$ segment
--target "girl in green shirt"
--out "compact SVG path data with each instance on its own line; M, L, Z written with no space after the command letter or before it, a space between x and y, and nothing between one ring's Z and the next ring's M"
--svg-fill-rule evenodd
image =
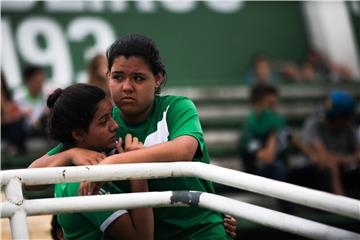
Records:
M78 148L86 149L109 155L113 154L116 147L118 152L122 152L121 143L116 144L116 132L118 125L111 116L112 106L110 99L106 97L105 92L99 88L94 86L83 84L76 84L63 90L59 88L52 94L48 97L47 104L50 109L49 126L49 132L52 138L62 143L47 154L50 155L56 155L60 158L70 151L74 151ZM65 239L143 239L153 239L153 214L150 208L144 209L136 209L129 212L125 210L93 212L70 213L58 214L58 220L64 232ZM64 183L55 185L55 197L70 197L79 195L78 190L80 183ZM105 183L96 194L111 194L123 192L120 188L112 183ZM131 181L131 191L136 192L140 191L143 192L148 190L147 182L143 180ZM142 148L141 144L134 142L129 143L125 146L133 148ZM132 140L129 134L128 141Z

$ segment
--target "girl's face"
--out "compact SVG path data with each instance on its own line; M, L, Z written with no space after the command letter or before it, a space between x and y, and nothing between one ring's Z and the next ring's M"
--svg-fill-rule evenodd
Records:
M110 100L106 98L98 103L98 108L95 114L93 119L90 124L88 132L82 132L78 140L78 146L88 149L99 151L106 151L115 148L116 144L116 131L118 127L117 123L114 120L111 115L112 111L112 106Z
M128 58L120 56L115 59L108 75L112 96L116 105L121 109L125 122L130 123L138 123L144 121L151 109L153 103L155 92L155 88L160 86L160 85L163 80L162 74L154 75L151 70L147 62L141 57L132 56Z

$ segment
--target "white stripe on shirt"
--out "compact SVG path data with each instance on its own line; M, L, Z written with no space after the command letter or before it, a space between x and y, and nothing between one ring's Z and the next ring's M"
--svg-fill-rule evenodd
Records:
M119 217L123 215L128 213L128 211L126 210L120 209L122 210L118 210L111 215L101 224L100 229L102 232L106 232L105 231L111 223Z

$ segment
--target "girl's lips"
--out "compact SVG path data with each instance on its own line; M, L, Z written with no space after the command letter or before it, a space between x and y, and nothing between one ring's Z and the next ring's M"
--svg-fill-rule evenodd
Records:
M130 97L125 97L121 99L121 102L126 103L131 103L135 102L135 99Z
M134 98L127 96L126 96L121 99L123 100L136 100Z

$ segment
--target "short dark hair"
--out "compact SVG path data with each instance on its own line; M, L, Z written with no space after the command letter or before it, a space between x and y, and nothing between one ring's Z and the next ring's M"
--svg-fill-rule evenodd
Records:
M266 84L256 84L256 85L252 87L250 97L250 99L252 103L256 103L262 101L266 96L271 95L278 95L278 91L276 87L272 85Z
M58 88L47 98L47 105L50 109L50 113L48 123L48 128L50 136L55 140L62 142L63 144L71 146L75 144L75 140L72 135L72 130L81 129L87 132L96 112L98 108L98 103L102 100L106 98L106 93L98 87L87 84L78 83L80 84L75 84L64 89Z
M160 73L164 76L164 80L162 84L165 82L166 76L165 66L162 62L159 52L158 48L153 40L141 34L130 34L116 40L106 51L106 55L108 62L108 71L110 71L114 61L117 57L122 56L128 58L132 56L139 57L143 58L149 66L153 74L156 75ZM157 91L159 91L155 93L160 93L160 87Z
M26 66L23 72L23 78L25 83L27 83L31 77L35 75L35 74L39 72L43 72L44 71L42 67L34 65L30 65Z

